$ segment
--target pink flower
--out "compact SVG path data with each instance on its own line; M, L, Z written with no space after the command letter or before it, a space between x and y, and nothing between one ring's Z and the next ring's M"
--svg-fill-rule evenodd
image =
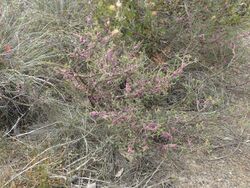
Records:
M112 49L108 50L108 51L106 55L106 60L110 62L112 62L113 58L113 55L114 53Z
M177 144L167 144L168 148L176 149L177 148Z
M192 141L189 137L187 140L188 143L187 143L189 147L192 147Z
M93 19L92 19L91 15L90 15L86 17L86 22L89 26L90 25L93 23Z
M182 65L176 70L172 73L172 77L176 77L181 75L182 74L184 69L188 64L184 63L182 63Z
M173 136L168 132L163 132L161 135L161 137L169 141L172 141L173 140Z
M125 89L126 93L130 93L132 90L132 89L129 83L127 81L126 84Z
M82 36L80 36L79 40L81 44L85 44L87 41L87 39Z
M177 149L177 144L164 144L166 145L162 145L161 149L164 150L173 149Z
M133 154L135 152L134 148L130 145L129 144L127 152L130 154Z
M144 130L155 132L158 130L159 126L155 123L149 123L148 125L144 127Z
M6 44L6 46L5 44L3 48L4 50L6 60L7 59L9 59L11 57L13 50L12 46L10 44Z
M175 127L171 127L171 131L175 133L175 132L179 132L178 131Z
M133 48L134 51L139 50L141 46L141 43L137 43L139 44L136 44Z
M92 111L91 113L90 111L90 116L94 118L98 117L100 113L96 111Z

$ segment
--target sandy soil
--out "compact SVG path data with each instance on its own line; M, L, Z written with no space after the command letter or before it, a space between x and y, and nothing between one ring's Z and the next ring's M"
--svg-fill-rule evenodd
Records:
M207 126L211 126L210 130L214 130L211 133L212 143L210 143L212 149L207 154L203 152L198 148L195 148L193 152L182 157L181 161L183 161L183 169L176 173L177 183L173 184L173 187L199 187L218 188L216 187L225 188L246 188L250 187L250 71L250 62L237 69L232 70L232 74L236 75L230 81L230 86L228 88L233 97L232 104L222 111L222 113L215 122L209 123L209 121Z

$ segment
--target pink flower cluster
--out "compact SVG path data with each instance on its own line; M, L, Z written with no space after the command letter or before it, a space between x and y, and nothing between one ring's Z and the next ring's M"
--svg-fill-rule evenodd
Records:
M119 125L123 123L125 123L133 125L133 123L132 122L134 117L134 113L130 110L129 111L123 110L125 111L109 111L111 112L103 111L99 112L97 111L93 111L89 113L92 118L96 119L101 118L101 119L110 120L110 123L113 125Z
M172 77L174 78L179 76L183 73L184 69L188 64L184 63L182 63L180 67L172 73Z
M156 123L150 123L144 127L144 130L148 131L155 132L159 129L159 125Z

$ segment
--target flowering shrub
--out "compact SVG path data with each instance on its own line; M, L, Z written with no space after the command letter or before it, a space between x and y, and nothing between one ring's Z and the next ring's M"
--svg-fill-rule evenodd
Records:
M79 89L83 90L92 100L93 107L105 103L108 105L112 105L112 101L120 102L122 101L140 99L147 95L162 94L166 94L171 83L171 81L177 77L182 75L184 68L192 62L188 56L184 56L179 63L176 60L176 64L180 64L176 69L167 65L168 64L157 65L153 64L140 50L140 45L136 44L129 48L123 46L122 42L120 42L120 47L116 44L113 43L113 37L111 32L108 36L98 33L96 38L94 39L89 36L78 36L79 46L70 55L71 58L76 61L82 61L86 68L87 69L74 71L69 69L60 69L59 71L64 77L64 78L69 80Z
M171 144L165 147L175 148L175 140L169 128L160 124L156 120L143 118L157 101L170 100L168 96L179 95L174 88L181 87L184 92L195 90L186 85L186 71L192 77L197 74L197 70L193 75L192 70L201 69L205 73L204 67L208 68L207 72L215 68L221 70L226 64L235 60L235 44L227 38L228 31L224 24L229 27L238 23L244 18L244 14L237 13L237 7L244 6L248 7L247 3L231 3L227 1L220 2L204 1L120 1L102 1L93 1L94 11L87 17L86 22L88 26L84 31L72 34L75 47L69 55L73 62L78 62L77 68L70 66L58 69L57 73L61 75L84 95L89 99L91 105L89 114L92 120L101 124L106 124L112 129L126 133L130 141L123 141L129 143L130 151L135 150L135 145L142 149L149 143ZM186 103L182 106L190 107L197 106L198 110L209 110L216 102L202 105L200 101L215 101L208 90L203 92L199 92L199 97L191 98L192 92L189 96L183 95L182 100ZM181 100L177 98L177 102L166 102L172 105ZM202 85L201 81L193 79L198 84ZM145 140L144 146L141 146L141 140Z
M88 123L107 127L115 137L115 141L128 149L130 153L147 150L152 145L157 144L163 150L177 148L178 127L173 131L174 126L170 126L168 121L172 116L179 115L183 111L203 111L215 109L221 103L221 97L218 93L218 76L211 79L209 75L214 75L234 63L237 59L238 46L232 30L243 22L249 16L249 6L247 1L239 1L225 0L221 1L199 0L184 1L180 0L140 0L136 1L124 0L103 0L81 1L74 0L56 1L43 0L30 3L12 0L10 4L6 1L6 6L15 7L19 10L20 18L13 21L11 16L14 12L9 13L0 11L0 15L1 37L9 40L1 40L1 54L0 58L3 88L11 88L16 91L8 95L1 91L5 101L10 102L23 89L25 97L25 101L29 99L29 103L40 101L39 105L44 105L44 100L51 109L57 112L61 110L55 104L64 104L84 110L83 115L87 110ZM174 112L168 118L165 114L157 115L162 109ZM15 32L10 32L9 27L14 27ZM78 102L86 99L88 103ZM16 103L14 110L19 109ZM30 108L25 107L30 114ZM44 114L46 120L49 118Z

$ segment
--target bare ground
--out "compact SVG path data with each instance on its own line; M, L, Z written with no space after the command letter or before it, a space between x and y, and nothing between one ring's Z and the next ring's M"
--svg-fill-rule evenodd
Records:
M235 187L244 188L250 187L250 72L249 74L250 66L249 62L238 68L232 70L232 74L229 86L227 87L232 96L232 100L230 104L227 108L223 109L217 119L208 120L206 125L208 130L210 143L206 144L210 146L196 146L188 155L184 155L180 158L183 164L183 169L176 173L177 179L176 187L192 187L231 188Z

